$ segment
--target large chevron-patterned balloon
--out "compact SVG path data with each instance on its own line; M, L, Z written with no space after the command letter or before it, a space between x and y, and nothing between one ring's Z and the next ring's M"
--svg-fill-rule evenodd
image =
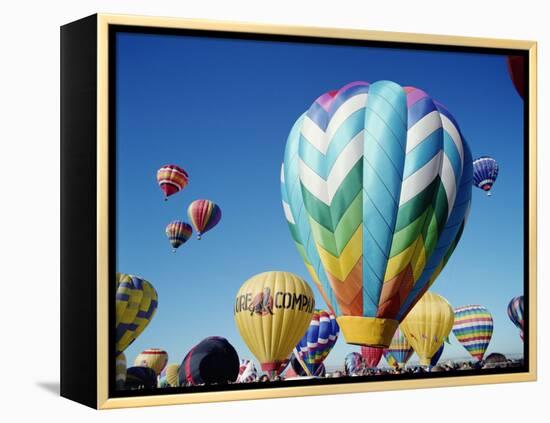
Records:
M420 89L402 86L390 81L380 81L375 83L355 82L320 96L295 123L288 136L281 176L283 206L293 239L308 270L328 305L336 315L346 343L387 347L397 326L437 277L453 252L461 236L471 201L472 171L471 154L455 120L449 112Z

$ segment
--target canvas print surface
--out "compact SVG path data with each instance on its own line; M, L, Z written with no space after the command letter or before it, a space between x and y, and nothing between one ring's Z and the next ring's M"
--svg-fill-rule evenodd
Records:
M131 31L114 34L115 173L116 213L111 365L114 370L111 385L115 395L185 392L200 389L247 389L253 387L385 380L524 371L525 215L524 58L483 51L449 51L388 45L368 45L264 39L250 39Z

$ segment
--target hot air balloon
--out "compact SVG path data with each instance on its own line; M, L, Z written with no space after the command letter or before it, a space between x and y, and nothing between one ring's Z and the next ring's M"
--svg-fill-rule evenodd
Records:
M510 302L507 309L508 315L510 319L519 330L520 328L520 336L523 341L524 337L524 299L523 295L513 298Z
M392 367L397 369L404 368L406 364L413 354L414 352L409 342L399 327L393 336L389 348L383 350L383 354L388 364Z
M445 298L437 294L430 292L426 292L403 321L400 326L407 339L420 359L420 365L429 366L432 358L443 343L444 343L453 327L454 319L454 313L452 307Z
M363 365L361 354L356 352L352 352L345 356L345 374L349 376L358 375L362 369Z
M201 240L201 236L218 224L221 219L221 210L218 205L209 200L195 200L188 206L188 216L197 233L197 239Z
M523 100L524 99L525 91L525 66L524 68L525 61L522 56L508 56L507 61L508 69L510 77L516 90Z
M372 347L366 346L361 346L361 355L364 363L367 368L376 368L378 365L384 352L383 348Z
M323 310L315 310L312 317L309 327L304 335L296 347L299 357L307 367L310 374L314 376L319 376L318 372L323 362L330 352L335 344L337 340L339 332L339 328L334 315L332 312Z
M275 271L262 273L254 276L245 282L237 292L234 310L234 319L242 338L250 350L260 362L262 370L272 378L278 375L286 366L291 352L308 328L311 320L314 308L314 298L312 290L306 282L294 274L286 272Z
M157 181L161 189L164 193L165 197L165 202L168 198L168 197L178 192L184 188L188 183L189 178L187 172L179 166L173 165L166 165L157 170Z
M470 305L462 307L456 308L454 312L455 313L453 329L453 333L457 339L471 355L479 361L482 360L492 336L493 330L493 320L491 314L485 307L478 305Z
M168 364L162 371L160 374L159 383L159 387L178 387L178 382L179 364Z
M165 367L168 361L168 355L166 351L156 348L151 348L143 351L137 356L134 362L134 366L148 367L154 370L157 375L159 375Z
M158 303L157 293L153 286L147 281L136 276L120 273L116 273L116 316L115 314L116 325L115 335L116 341L116 354L123 352L143 331L152 319L156 310Z
M445 344L444 342L441 346L432 357L429 366L430 372L432 368L436 366L443 353Z
M125 388L128 389L152 389L157 387L157 376L153 369L147 367L137 366L135 367L131 367L127 369L127 372Z
M251 360L245 359L241 359L240 362L239 373L236 382L239 383L250 383L256 381L257 377L257 371L255 365Z
M115 381L116 389L120 390L125 388L125 384L126 379L127 365L126 358L124 354L125 353L121 353L116 356L115 367Z
M323 95L297 120L288 136L281 178L283 208L293 238L305 264L327 303L334 313L347 343L387 347L399 323L437 277L453 252L461 236L471 199L472 169L471 154L455 120L447 109L419 89L400 86L388 80L374 83L355 82Z
M173 221L167 225L166 230L166 234L173 248L174 253L177 248L186 242L190 237L192 233L192 227L188 224L184 222L180 221Z
M180 366L178 380L179 378L179 386L209 384L225 384L229 382L234 382L237 378L239 370L239 359L236 350L225 338L213 336L205 339L191 349L187 354Z
M496 180L498 175L499 169L498 163L492 158L487 156L483 156L474 160L473 165L473 184L487 193L488 196L491 196L491 191L492 187Z

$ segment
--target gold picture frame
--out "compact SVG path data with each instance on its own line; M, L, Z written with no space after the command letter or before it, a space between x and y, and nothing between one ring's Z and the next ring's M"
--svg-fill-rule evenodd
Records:
M94 301L95 311L90 317L90 326L95 322L95 360L96 384L89 390L71 379L71 373L82 363L68 362L71 351L68 345L77 335L68 322L74 311L62 305L62 312L68 320L64 323L62 315L62 350L62 395L99 409L225 401L335 394L436 387L535 381L537 377L537 285L537 79L537 42L469 37L345 29L255 24L205 20L101 14L88 18L86 34L81 36L97 47L93 53L96 65L95 84L95 134L89 135L95 138L95 190L89 200L96 205L92 218L97 240L89 257L95 257L91 277L96 280ZM529 317L528 335L529 345L528 372L422 379L421 383L415 379L306 386L299 386L193 393L119 397L109 397L109 232L112 228L109 204L113 197L109 191L109 129L110 108L109 99L109 30L110 26L127 26L276 35L436 45L440 46L522 50L528 53L529 71L528 82L529 183L528 232L529 242L528 275L529 300L527 313ZM67 37L78 38L78 22L63 27ZM61 280L68 299L73 294L68 286L71 269L67 269ZM62 125L71 119L70 103L62 111ZM67 40L65 55L69 56L78 45L71 46ZM66 254L63 263L71 261L70 252L64 250ZM72 152L68 151L65 160L69 163ZM68 240L61 249L71 249ZM64 75L70 79L71 70L67 70ZM65 89L65 94L72 88L68 84ZM62 196L71 196L65 189ZM67 138L71 135L66 131Z

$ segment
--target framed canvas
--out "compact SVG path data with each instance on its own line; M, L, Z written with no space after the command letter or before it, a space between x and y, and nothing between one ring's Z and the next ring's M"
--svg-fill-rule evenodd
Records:
M61 27L61 395L94 408L110 408L536 380L536 42L321 28L276 26L132 16L94 15Z

